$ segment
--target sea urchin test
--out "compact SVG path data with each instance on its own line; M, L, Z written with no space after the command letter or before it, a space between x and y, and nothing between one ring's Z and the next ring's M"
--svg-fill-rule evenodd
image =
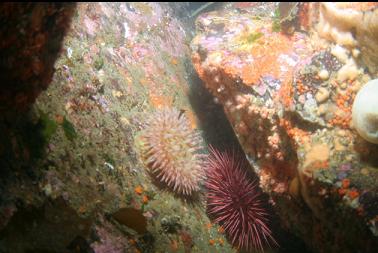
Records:
M194 192L199 190L199 182L204 178L203 163L204 156L198 153L202 148L199 134L191 128L189 120L175 108L167 108L159 110L152 114L146 119L141 136L142 159L155 177L179 194L190 195Z
M378 79L374 79L365 84L359 91L356 96L353 104L352 115L353 122L354 126L361 137L367 141L373 143L378 144Z

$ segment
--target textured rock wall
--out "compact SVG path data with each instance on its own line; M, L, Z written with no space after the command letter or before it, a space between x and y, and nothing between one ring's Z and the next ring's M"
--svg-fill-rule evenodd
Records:
M47 88L51 81L54 71L54 63L58 55L61 45L62 40L69 25L75 6L73 3L50 3L46 4L40 3L4 3L0 5L0 18L2 25L0 32L1 39L0 46L0 81L1 85L0 96L0 111L2 115L7 111L15 109L25 111L35 100L40 93Z
M177 197L171 192L154 183L137 153L134 140L147 116L163 107L175 108L189 119L191 130L198 131L199 125L190 103L189 96L198 97L189 84L190 78L186 68L190 63L190 55L188 35L180 20L173 16L169 4L149 3L80 3L75 6L71 4L4 4L0 6L2 23L0 49L1 88L0 95L1 111L11 108L18 108L25 112L15 114L0 122L1 135L0 142L0 252L7 252L155 252L202 252L206 251L229 252L233 251L216 225L212 225L206 215L202 198L193 201ZM67 22L72 14L72 22Z
M270 195L283 224L302 238L315 252L374 252L377 246L377 161L378 147L361 139L351 124L351 109L357 91L369 80L377 77L367 72L358 54L319 38L317 33L306 33L301 29L308 29L319 20L319 4L303 4L279 5L264 3L255 3L250 5L235 4L236 10L228 10L203 14L196 21L197 35L192 42L192 60L197 72L218 103L222 104L225 112L250 162L259 176L262 189Z

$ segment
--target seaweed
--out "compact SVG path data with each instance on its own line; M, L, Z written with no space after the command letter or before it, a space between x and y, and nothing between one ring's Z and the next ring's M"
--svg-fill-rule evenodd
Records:
M263 36L263 33L259 32L254 32L256 33L251 33L246 39L247 43L252 43L254 42Z
M57 129L58 125L55 121L50 119L46 113L42 112L40 112L41 116L40 117L40 123L42 127L41 129L41 133L44 138L47 143L49 140L55 133Z
M280 12L279 8L277 7L275 11L274 12L272 27L272 31L275 32L279 32L281 31Z
M75 129L73 125L70 121L69 122L65 116L62 125L65 135L70 141L73 141L76 137L77 139L77 134Z

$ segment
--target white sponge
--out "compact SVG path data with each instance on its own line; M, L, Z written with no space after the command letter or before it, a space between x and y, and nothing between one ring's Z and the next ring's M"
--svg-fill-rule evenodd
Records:
M359 91L356 96L353 104L352 113L352 117L354 126L361 137L367 141L373 143L378 144L378 79L374 79L365 84Z

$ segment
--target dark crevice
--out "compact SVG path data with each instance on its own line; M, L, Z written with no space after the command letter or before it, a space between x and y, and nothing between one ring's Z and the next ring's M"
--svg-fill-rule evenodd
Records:
M325 127L319 124L311 122L305 119L295 111L285 111L284 114L284 118L289 120L293 125L293 127L296 127L302 130L309 132L315 132L316 130L325 128Z
M231 125L230 124L223 110L222 105L215 103L212 95L204 86L201 80L194 71L190 71L190 91L189 98L191 105L199 120L200 128L203 132L203 136L207 144L211 145L220 150L231 149L241 152L243 152Z

